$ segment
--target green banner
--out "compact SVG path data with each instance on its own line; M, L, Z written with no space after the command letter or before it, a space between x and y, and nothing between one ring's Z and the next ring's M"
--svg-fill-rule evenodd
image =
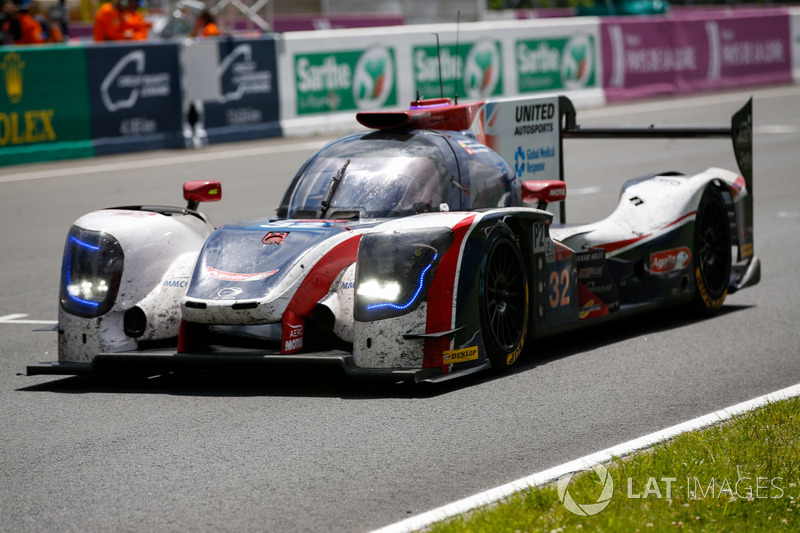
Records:
M451 43L439 45L417 46L412 49L412 59L416 92L422 98L455 97L466 97L473 99L503 95L502 70L502 56L500 42L489 39L484 39L476 42Z
M588 35L577 35L569 38L564 37L532 40L516 40L514 53L517 76L517 89L519 93L527 93L539 91L573 90L597 86L596 75L597 54L594 39Z
M88 157L94 154L91 135L85 50L81 47L60 46L13 47L0 50L0 74L3 82L0 86L0 165L7 165L76 157Z
M365 110L397 105L396 76L396 65L394 49L382 46L373 46L366 50L338 51L327 53L297 54L294 60L297 103L297 115L332 111Z

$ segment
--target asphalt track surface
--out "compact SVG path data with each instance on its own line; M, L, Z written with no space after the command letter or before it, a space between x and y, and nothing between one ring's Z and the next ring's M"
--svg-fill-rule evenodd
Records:
M33 332L35 321L55 321L61 248L69 225L83 213L103 207L141 203L181 205L180 184L187 179L223 179L223 200L205 209L216 224L272 214L289 179L321 139L282 139L211 147L200 151L155 152L0 169L0 488L0 531L367 531L637 437L800 382L800 334L797 309L800 217L800 87L788 86L742 92L705 95L579 111L580 124L664 124L727 125L730 116L750 94L754 95L756 252L764 264L761 284L731 296L719 316L697 322L678 311L655 313L537 344L512 374L500 377L485 374L434 387L407 387L354 383L328 372L269 375L260 373L166 376L139 381L20 375L28 363L57 359L55 333ZM570 222L592 220L611 212L623 180L659 170L699 171L709 166L735 167L730 145L722 140L571 141L565 147Z

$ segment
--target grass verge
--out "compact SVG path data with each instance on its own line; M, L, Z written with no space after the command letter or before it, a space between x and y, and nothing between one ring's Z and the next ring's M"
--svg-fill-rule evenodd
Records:
M597 469L579 473L556 484L524 491L500 503L433 526L430 530L437 533L470 531L481 532L642 531L680 530L685 531L800 531L800 397L770 404L762 408L701 431L683 434L669 441L624 458L617 458ZM605 479L605 470L613 483L613 494ZM559 496L559 483L564 502L581 515L570 511Z

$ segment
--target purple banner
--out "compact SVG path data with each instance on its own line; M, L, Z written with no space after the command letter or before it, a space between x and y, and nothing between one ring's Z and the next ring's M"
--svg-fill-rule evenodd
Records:
M613 18L603 20L601 30L603 62L603 85L609 102L650 96L788 82L792 80L789 16L784 10L733 11L720 14L683 12L668 18L629 19Z

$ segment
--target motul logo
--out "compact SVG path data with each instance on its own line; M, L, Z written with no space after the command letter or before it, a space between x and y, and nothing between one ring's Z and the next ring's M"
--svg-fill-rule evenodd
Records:
M283 353L290 353L298 351L303 348L304 325L296 325L287 323L285 327L288 326L288 332L284 331L284 338Z

